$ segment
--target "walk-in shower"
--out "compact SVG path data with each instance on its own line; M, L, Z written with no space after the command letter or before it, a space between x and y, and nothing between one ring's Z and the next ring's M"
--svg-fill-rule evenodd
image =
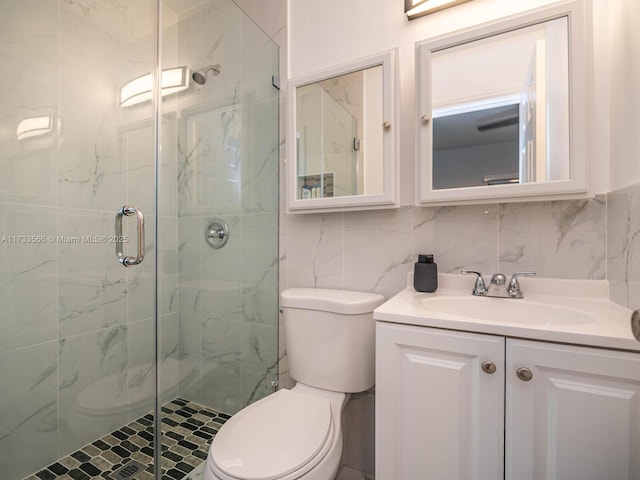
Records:
M0 352L0 477L4 480L70 478L183 478L206 458L207 447L220 425L242 407L268 394L277 375L278 183L278 92L270 80L278 73L278 47L231 0L80 2L57 0L0 1L0 58L4 67L0 82ZM225 245L215 249L207 240L212 222L227 226ZM152 95L165 79L157 72L177 72L176 88ZM196 87L219 73L223 64L225 81ZM155 404L162 405L160 415L154 416Z

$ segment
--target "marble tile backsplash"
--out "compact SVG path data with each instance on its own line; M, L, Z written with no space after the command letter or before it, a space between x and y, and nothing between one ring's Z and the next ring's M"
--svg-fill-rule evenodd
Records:
M286 216L286 262L288 285L295 286L353 289L381 293L388 298L405 287L406 273L411 271L419 253L433 253L440 272L454 273L463 268L478 270L487 275L500 271L506 275L518 271L535 271L539 277L594 279L606 279L606 202L602 197L590 200L583 200L514 204L431 207L407 206L394 210Z
M547 202L523 204L505 204L499 206L498 249L498 270L508 275L518 271L535 271L540 277L590 279L601 280L606 278L606 202L603 197L591 200Z

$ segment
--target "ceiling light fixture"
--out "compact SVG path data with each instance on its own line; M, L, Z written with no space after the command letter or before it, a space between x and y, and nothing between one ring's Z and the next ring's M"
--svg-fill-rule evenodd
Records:
M23 140L31 137L48 134L53 128L53 115L46 115L44 116L27 118L20 121L17 126L16 134L17 140Z
M120 88L120 105L126 107L147 101L152 100L153 76L149 73L131 80ZM171 94L187 89L189 85L190 72L188 66L182 66L169 69L163 70L161 79L162 91L162 97Z
M472 0L404 0L405 6L405 13L410 20L445 9L467 2Z

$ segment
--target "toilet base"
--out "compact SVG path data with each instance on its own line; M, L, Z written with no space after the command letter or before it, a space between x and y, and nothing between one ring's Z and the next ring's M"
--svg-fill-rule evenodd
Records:
M342 448L332 448L321 462L313 469L302 476L298 476L295 472L284 477L279 478L278 480L291 480L295 479L308 480L335 480L339 470L342 451ZM208 458L204 468L203 480L228 480L233 477L220 477L216 475ZM340 438L340 445L342 445L342 438Z

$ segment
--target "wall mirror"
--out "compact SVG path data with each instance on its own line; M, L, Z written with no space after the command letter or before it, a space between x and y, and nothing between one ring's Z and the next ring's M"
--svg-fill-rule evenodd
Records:
M589 183L587 149L587 45L585 9L582 1L571 1L544 8L417 44L418 131L417 204L447 203L451 204L516 201L587 197L593 193Z
M293 213L303 213L397 207L399 203L397 199L396 142L397 130L395 102L396 51L383 53L289 81L289 100L287 170L287 211Z

